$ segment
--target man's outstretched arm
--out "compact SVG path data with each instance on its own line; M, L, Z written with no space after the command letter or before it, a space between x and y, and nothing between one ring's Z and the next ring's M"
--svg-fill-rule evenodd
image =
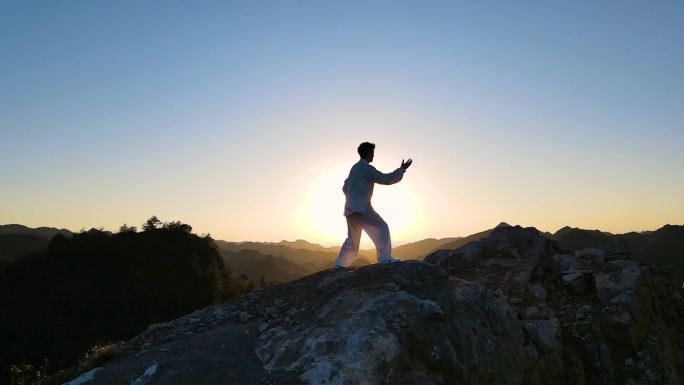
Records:
M376 183L388 185L396 183L400 181L403 177L403 175L408 167L412 164L412 160L410 159L405 162L402 159L402 165L394 171L390 173L383 173L379 171L374 167L370 165L370 180Z

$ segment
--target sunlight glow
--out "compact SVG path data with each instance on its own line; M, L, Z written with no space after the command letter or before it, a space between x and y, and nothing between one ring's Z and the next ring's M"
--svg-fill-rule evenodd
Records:
M341 188L351 165L339 164L341 165L326 169L318 177L313 179L309 188L307 195L301 204L299 227L303 229L307 238L320 240L324 243L339 244L346 238L347 232L346 223L343 213L345 198ZM419 209L419 203L409 183L402 181L397 184L390 186L376 184L372 200L373 206L389 225L393 242L396 245L411 239L416 226ZM361 248L373 247L372 243L364 232L361 242Z

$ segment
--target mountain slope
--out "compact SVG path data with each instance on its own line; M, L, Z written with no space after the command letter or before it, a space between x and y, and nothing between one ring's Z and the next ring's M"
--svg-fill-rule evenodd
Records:
M53 237L58 234L61 234L65 236L70 236L74 233L66 229L60 229L49 227L45 227L31 228L23 225L17 224L8 224L6 225L0 225L0 234L29 234L44 237L49 239Z
M502 227L506 227L511 226L504 222L502 222L495 227L478 233L467 236L468 237L457 238L452 241L445 243L434 248L425 253L427 255L433 253L438 250L451 250L456 249L465 245L471 242L479 240L486 237L492 233L496 228Z
M94 229L68 237L57 234L45 250L18 259L0 272L0 384L10 365L24 363L39 365L47 358L49 370L73 364L92 346L132 336L142 331L150 323L171 319L219 301L224 278L222 265L211 239L175 230L152 230L139 233L121 233L112 235Z
M231 258L246 261L236 254L250 250L258 252L260 255L246 253L252 256L252 262L263 259L267 255L271 255L277 258L281 258L299 266L309 273L320 271L331 267L339 251L339 247L326 247L303 240L289 241L282 241L277 243L263 242L229 242L220 240L215 242L221 251ZM394 257L404 260L413 259L421 259L436 248L440 248L443 244L448 244L460 238L446 238L438 239L430 238L394 247L392 252ZM359 257L354 261L353 266L357 267L376 262L376 249L359 250ZM284 274L275 270L265 270L261 275L256 267L249 269L257 277L253 277L248 274L252 279L257 279L262 275L269 277L280 277L279 281L287 280ZM227 265L240 275L245 268L227 260ZM304 274L295 273L294 277L299 277Z
M332 267L335 258L339 251L339 246L331 247L326 247L300 239L295 241L265 242L231 242L219 240L215 242L222 253L236 262L226 261L227 265L237 273L240 274L247 269L242 263L255 263L269 255L282 258L299 266L310 273L317 272ZM482 238L490 233L491 229L463 238L457 237L436 239L430 238L394 247L392 251L393 256L402 260L420 260L430 253L438 249L456 248L468 242ZM281 277L283 282L287 276L286 269L276 267L277 259L275 264L264 264L265 271L260 274L257 267L248 267L251 273L250 278L257 279L262 275L268 277ZM376 262L376 249L362 249L352 266L359 267ZM250 250L255 251L260 254L246 253L243 256L252 258L243 258L238 254ZM296 278L304 275L295 271L290 271ZM507 225L503 223L498 226Z
M454 242L458 241L461 237L453 237L449 238L443 238L437 239L433 238L429 238L415 242L413 242L398 246L393 248L392 253L394 257L404 260L410 259L421 260L428 254L435 249L441 248Z
M253 250L257 251L263 255L271 255L285 258L294 263L299 265L312 264L321 268L331 266L333 261L337 254L338 250L333 251L332 247L328 249L324 248L318 250L302 249L294 249L281 243L247 242L230 242L217 240L216 243L219 249L235 253L244 250Z
M291 241L283 240L277 243L277 245L282 245L294 249L303 249L313 251L336 252L337 247L325 247L315 243L312 243L302 239L297 239L299 240Z
M674 266L684 279L684 226L680 225L666 225L656 231L645 233L630 233L616 236L617 239L627 244L631 250L635 259L646 263L657 264L661 265L665 264Z
M562 254L558 245L535 229L508 226L495 228L489 236L455 250L441 251L427 258L437 264L412 261L350 269L329 269L286 284L267 287L230 302L205 308L169 322L153 325L133 339L102 349L101 359L93 358L42 385L62 383L76 376L81 383L107 385L144 382L149 385L184 383L279 384L385 384L408 385L484 384L503 385L536 384L680 384L684 378L684 334L680 327L684 311L682 293L668 272L627 259L606 261L601 254Z
M67 229L59 229L47 227L31 228L17 224L9 224L7 225L0 225L0 267L23 255L44 250L47 246L51 238L58 234L70 237L74 234Z
M555 234L554 237L562 248L568 250L575 250L590 247L608 249L618 247L625 247L631 252L633 257L639 261L661 265L673 265L682 277L684 277L684 225L666 225L657 230L645 232L633 232L622 234L612 234L594 230L588 230L573 228L565 228Z
M562 248L569 250L575 250L583 248L607 246L616 240L610 235L597 230L588 230L576 228L565 227L553 234L552 239L557 240Z
M0 262L4 261L8 262L23 255L44 250L49 242L49 238L37 235L29 234L0 234Z
M313 272L283 257L269 255L265 255L255 250L242 250L233 252L221 249L219 251L226 267L230 268L231 272L235 275L239 275L243 274L252 280L257 281L263 276L268 282L286 282L304 276Z

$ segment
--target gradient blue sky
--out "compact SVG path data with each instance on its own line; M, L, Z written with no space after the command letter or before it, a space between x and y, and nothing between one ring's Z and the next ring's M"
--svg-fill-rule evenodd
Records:
M684 223L684 2L548 2L290 1L179 2L0 1L0 222L77 229L101 226L113 230L123 223L138 225L151 215L190 223L197 231L228 240L271 240L303 238L324 243L340 243L346 234L341 186L361 140L376 142L376 168L390 172L407 156L416 161L400 185L376 188L374 205L389 223L396 243L431 237L466 235L506 221L552 231L566 225L620 232L658 228L665 223Z

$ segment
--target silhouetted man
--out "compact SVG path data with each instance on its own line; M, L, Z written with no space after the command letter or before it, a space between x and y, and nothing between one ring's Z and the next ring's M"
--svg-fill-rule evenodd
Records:
M377 251L377 263L383 263L400 262L391 256L391 240L388 225L373 208L370 201L372 196L375 183L389 185L399 182L412 162L410 158L406 162L402 159L401 167L390 173L382 173L370 164L373 160L375 144L365 142L360 144L357 151L361 159L351 168L349 175L345 181L342 189L346 197L344 212L348 228L348 234L334 263L334 267L348 267L358 253L361 234L361 229L365 231L374 243Z

